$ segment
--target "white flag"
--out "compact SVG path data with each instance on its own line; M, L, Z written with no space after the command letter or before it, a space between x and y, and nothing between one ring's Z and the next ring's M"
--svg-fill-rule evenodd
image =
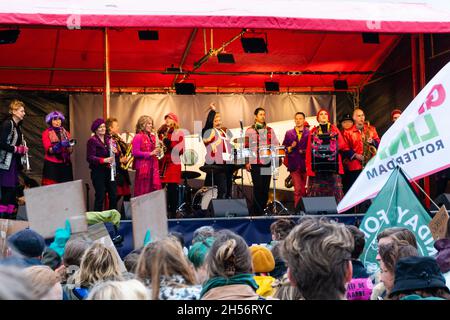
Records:
M345 195L337 207L338 212L343 212L366 200L375 197L386 182L391 172L396 166L400 166L407 175L413 179L419 179L450 167L450 63L448 63L420 92L396 121L382 137L376 156L371 159L350 189Z

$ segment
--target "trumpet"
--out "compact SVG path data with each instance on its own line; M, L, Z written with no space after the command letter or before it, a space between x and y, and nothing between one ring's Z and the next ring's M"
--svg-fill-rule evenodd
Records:
M72 147L76 145L77 141L76 139L68 139L68 137L66 132L63 127L61 131L61 132L63 139L61 140L68 140L69 142L69 146Z
M32 171L31 170L29 159L28 151L21 157L21 161L22 165L24 165L26 169L24 170L28 171ZM25 139L24 138L23 133L22 135L22 142L25 147L27 147L27 144Z

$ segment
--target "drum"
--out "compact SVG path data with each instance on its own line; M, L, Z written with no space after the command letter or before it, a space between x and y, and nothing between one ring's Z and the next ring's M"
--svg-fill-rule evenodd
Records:
M335 137L330 136L330 134L322 134L317 136L319 139L313 139L312 144L312 154L311 158L312 170L316 172L326 172L339 173L338 152L337 142Z
M207 210L210 203L212 199L217 199L218 194L218 190L217 187L204 187L199 190L198 190L194 196L192 206L193 210Z
M282 146L268 146L260 147L259 150L259 154L260 158L267 158L269 157L282 158L286 156L285 146L281 145Z
M186 186L184 185L177 185L176 192L176 207L177 209L181 207L186 201Z

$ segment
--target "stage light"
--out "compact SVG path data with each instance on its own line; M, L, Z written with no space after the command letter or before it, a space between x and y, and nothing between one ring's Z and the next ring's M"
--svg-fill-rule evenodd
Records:
M193 83L186 83L182 82L184 83L177 83L175 84L176 94L183 95L195 95L195 84Z
M0 33L0 44L11 44L16 42L18 37L20 33L20 30L1 30Z
M235 60L233 54L227 53L221 53L217 55L218 63L227 63L231 64L235 63Z
M347 80L343 79L337 79L335 80L334 81L334 89L337 90L346 90L348 89L348 85Z
M139 40L159 40L159 35L158 31L154 30L140 30L139 32L138 30Z
M265 39L263 38L243 38L242 36L241 41L244 52L249 53L268 53L267 44Z
M268 92L279 92L279 83L277 82L265 82L265 90Z
M381 43L379 41L379 34L377 33L362 33L363 44L364 43L377 44Z

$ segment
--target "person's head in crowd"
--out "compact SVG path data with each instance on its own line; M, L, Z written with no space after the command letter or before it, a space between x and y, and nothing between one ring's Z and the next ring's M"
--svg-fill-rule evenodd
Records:
M346 114L340 119L340 123L342 130L347 130L351 128L353 126L354 122L354 121L351 115L350 114Z
M261 125L265 125L266 121L266 113L264 108L260 107L257 107L254 112L255 120L255 124Z
M193 234L192 244L193 244L198 241L202 241L205 239L212 237L214 237L215 233L215 231L213 227L211 226L203 226L196 229Z
M380 281L384 284L387 293L391 292L394 284L395 268L397 261L402 258L407 257L414 256L418 256L418 250L405 241L393 241L386 244L379 245L380 265Z
M414 234L409 229L402 227L394 227L390 228L386 228L377 235L378 246L390 243L394 241L405 241L417 249L418 248L416 239ZM378 252L376 259L380 261L380 256Z
M60 277L58 273L47 266L32 266L23 270L29 282L31 283L33 294L37 299L42 300L63 300L63 290L60 281Z
M273 298L281 300L303 300L303 297L300 292L299 289L290 282L288 277L286 273L285 275L274 284L275 292L273 296Z
M62 258L62 262L64 266L65 270L62 282L65 282L66 279L74 274L78 270L81 263L81 260L84 254L92 243L88 241L81 239L74 239L68 241L65 247L64 253Z
M183 252L187 257L188 251L188 250L185 246L185 242L183 234L179 232L173 231L168 234L168 235L178 241L178 242L181 246L183 250Z
M81 260L80 267L76 272L74 276L76 284L81 287L90 288L96 283L100 281L113 280L122 280L122 274L120 269L119 262L114 252L106 246L100 243L94 243L86 250Z
M61 265L62 263L62 259L58 253L54 250L50 248L46 247L44 250L41 260L42 264L49 267L53 270L54 270L58 269Z
M8 247L7 254L8 255L20 256L26 259L35 259L39 261L39 263L35 263L40 265L40 260L45 248L45 241L43 237L35 231L31 229L25 229L17 232L11 235L7 239L7 243Z
M129 272L134 274L135 273L139 257L142 251L142 249L136 249L131 252L126 256L124 258L124 263L127 270Z
M205 300L213 300L222 299L227 300L231 299L240 300L256 300L260 297L256 292L258 286L254 278L251 255L248 245L242 237L229 230L221 230L216 233L216 239L211 249L206 258L206 262L208 270L208 280L203 284L201 298Z
M134 279L123 281L110 281L100 282L95 285L90 292L86 300L150 300L151 296L149 291L141 281Z
M354 248L352 252L351 258L355 260L359 259L360 256L364 249L365 243L364 233L355 226L353 225L346 225L347 228L351 233L353 237L354 241Z
M346 287L347 283L351 281L352 277L352 270L351 255L354 245L352 236L344 224L342 224L322 218L320 219L315 218L311 219L305 219L297 226L292 230L283 243L283 255L287 261L289 277L292 283L298 287L303 297L308 300L336 300L345 299Z
M357 128L361 130L364 126L365 122L365 115L364 111L360 108L359 107L354 109L352 119L353 117L354 124L355 124Z
M264 246L260 245L253 245L249 247L252 259L253 272L256 274L266 274L270 272L274 269L275 265L275 261L272 253L269 249Z
M277 220L271 224L270 229L273 241L280 241L284 240L291 230L296 226L295 222L289 219L283 218Z
M316 118L319 124L326 124L330 122L330 117L329 113L326 109L322 108L317 112Z
M435 259L431 257L426 257L412 256L399 259L395 268L395 282L389 296L392 300L410 300L429 299L436 300L436 298L450 300L449 288L446 285L445 279L440 270Z
M25 274L22 271L22 270L12 266L4 266L0 265L0 300L32 300L37 299L33 294L33 289Z
M391 113L391 118L392 122L395 122L400 116L402 112L400 109L394 109Z
M207 255L215 240L215 237L209 237L199 241L197 240L190 248L188 254L188 258L194 266L196 275L196 282L200 284L204 282L207 278L207 270L205 262L205 259Z
M136 269L136 277L152 288L152 299L157 300L160 298L161 283L161 279L171 279L177 277L181 277L186 285L195 285L195 275L193 270L183 251L179 241L170 236L165 238L148 244L141 252Z
M436 240L434 244L435 249L438 251L436 258L436 260L440 268L441 272L445 274L447 281L449 281L447 273L450 271L450 220L448 220L447 224L447 228L445 237L440 239Z
M277 279L281 279L286 273L287 271L287 267L286 263L282 254L282 242L278 242L271 248L271 252L274 258L275 263L275 267L274 268L270 273L271 276Z

